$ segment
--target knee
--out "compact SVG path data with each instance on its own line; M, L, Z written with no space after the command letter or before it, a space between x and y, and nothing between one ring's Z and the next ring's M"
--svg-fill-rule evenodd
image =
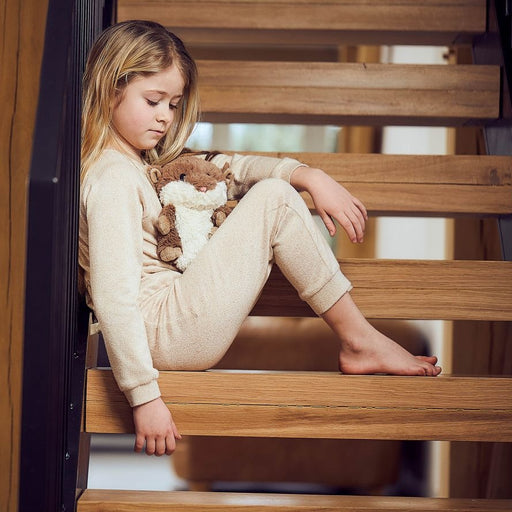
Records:
M279 199L286 203L294 201L300 197L299 193L287 182L281 179L275 178L268 178L258 182L251 188L251 192L265 199Z

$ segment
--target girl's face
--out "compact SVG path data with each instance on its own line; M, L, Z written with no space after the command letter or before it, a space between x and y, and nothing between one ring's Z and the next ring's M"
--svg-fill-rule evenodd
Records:
M144 77L140 76L133 79L115 99L113 106L112 126L115 134L115 142L121 146L127 153L140 158L141 151L152 149L167 132L171 126L178 103L183 96L184 80L175 64L160 72Z

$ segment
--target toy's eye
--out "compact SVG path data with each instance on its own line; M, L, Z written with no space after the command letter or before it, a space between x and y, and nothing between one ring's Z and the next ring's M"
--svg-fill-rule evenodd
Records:
M181 174L179 178L181 181L185 181L186 175L187 174L182 173L184 174Z

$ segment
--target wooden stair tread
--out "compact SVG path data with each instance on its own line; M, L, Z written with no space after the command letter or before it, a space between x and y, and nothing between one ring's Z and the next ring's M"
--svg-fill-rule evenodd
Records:
M182 434L257 437L295 437L365 439L483 440L512 441L512 379L500 377L460 377L446 376L434 378L383 376L350 376L324 372L256 372L211 370L206 372L161 372L159 381L162 397L171 410ZM88 370L86 412L86 432L120 433L133 431L131 409L116 385L111 371L107 369Z
M419 3L411 1L359 1L355 0L319 1L314 2L289 0L270 1L224 0L179 1L175 0L118 0L118 20L138 19L143 11L146 19L158 21L177 33L188 44L208 44L220 42L224 44L260 44L271 43L283 45L298 44L326 44L335 45L343 43L360 44L433 44L449 45L458 42L467 42L472 36L485 32L486 6L483 0L438 1L428 0Z
M512 157L505 156L420 155L345 154L341 153L258 153L266 156L294 158L312 167L321 168L342 184L364 203L368 210L379 214L440 215L450 216L462 214L475 215L501 215L512 214ZM308 194L303 194L309 207L313 206Z
M340 259L341 269L354 285L351 294L365 316L371 318L432 319L453 320L512 320L512 262L497 261L410 260L360 259ZM275 266L261 296L251 314L259 316L315 316L308 305L299 298L297 292Z
M488 500L378 497L348 496L237 493L176 491L171 492L159 491L102 490L87 489L79 499L77 507L77 512L109 512L113 510L120 512L131 512L140 511L149 512L169 510L185 510L189 512L221 512L230 511L245 512L265 510L274 510L282 512L308 511L323 512L339 512L345 510L368 512L375 511L398 512L486 512L511 510L512 500Z
M472 66L335 63L272 62L216 61L198 61L201 103L204 120L215 122L272 122L325 122L339 124L360 124L455 125L481 122L499 117L500 71L498 66Z

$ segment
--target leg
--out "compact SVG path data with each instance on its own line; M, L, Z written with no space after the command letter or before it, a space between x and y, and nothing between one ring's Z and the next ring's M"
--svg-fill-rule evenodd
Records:
M167 295L165 304L151 305L150 309L159 309L162 313L147 330L155 332L153 345L154 361L157 368L178 369L201 369L213 366L225 353L256 301L269 274L272 262L276 262L299 294L334 330L341 342L340 367L345 373L374 373L379 372L410 375L436 375L441 369L434 368L435 358L416 358L371 327L348 295L351 285L341 272L333 254L314 222L305 204L293 188L280 180L266 180L257 184L250 190L182 276L176 278Z
M441 368L435 365L437 361L436 357L413 356L399 345L385 336L368 323L353 301L348 292L332 307L321 316L341 340L341 346L339 360L340 371L347 374L361 374L384 373L399 375L421 375L436 376L441 372Z
M155 366L162 369L199 369L211 367L222 357L236 335L241 325L253 307L267 279L274 260L303 297L318 314L329 308L350 288L350 284L342 274L329 246L317 227L300 195L288 184L281 180L263 180L253 186L182 275L171 273L169 286L164 289L159 288L146 294L149 298L142 306L145 313L147 330Z

